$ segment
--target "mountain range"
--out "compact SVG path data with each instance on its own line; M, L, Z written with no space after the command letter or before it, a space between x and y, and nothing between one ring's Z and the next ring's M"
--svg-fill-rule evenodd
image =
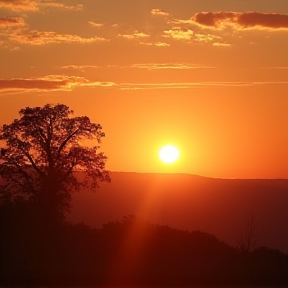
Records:
M182 230L195 231L201 231L213 234L220 240L233 246L239 246L250 233L251 249L261 246L278 249L288 254L288 211L287 207L288 199L288 179L229 179L211 178L188 174L171 174L116 172L111 172L111 183L101 183L95 192L88 189L73 193L71 213L67 216L69 221L75 223L84 223L89 226L99 228L106 223L119 221L126 215L135 215L144 220L157 224L165 225ZM83 178L82 172L76 172L77 177Z

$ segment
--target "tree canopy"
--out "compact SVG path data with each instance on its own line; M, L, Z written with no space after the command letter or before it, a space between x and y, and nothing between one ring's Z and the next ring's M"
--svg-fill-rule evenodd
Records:
M105 135L100 124L92 123L87 116L79 117L72 117L73 113L66 105L61 104L53 105L48 104L43 107L25 108L20 110L20 119L15 119L10 125L3 125L0 129L0 140L3 145L0 155L0 176L4 180L0 187L0 199L2 203L6 201L10 202L27 200L36 202L55 214L63 218L65 213L69 211L72 191L79 190L82 186L96 188L99 181L110 181L109 173L105 168L107 158L104 153L99 151L101 140ZM85 172L85 178L80 181L73 172L79 170ZM93 143L92 147L88 146L88 141Z

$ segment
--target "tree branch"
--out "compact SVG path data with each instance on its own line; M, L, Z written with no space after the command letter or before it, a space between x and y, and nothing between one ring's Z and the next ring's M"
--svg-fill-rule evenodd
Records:
M30 154L27 152L24 153L29 160L31 164L34 169L41 177L45 176L45 174L38 168Z
M76 130L69 135L67 137L62 143L59 148L58 150L56 159L59 159L60 155L61 152L67 143L73 136L79 132L80 128L77 128Z
M44 135L43 130L44 129L40 128L39 129L40 136L43 137L41 138L45 140L45 143L44 141L42 142L46 144L47 142L47 138L45 134Z

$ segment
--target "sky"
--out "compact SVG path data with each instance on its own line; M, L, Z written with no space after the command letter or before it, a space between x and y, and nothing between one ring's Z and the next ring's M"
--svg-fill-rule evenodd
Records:
M185 173L214 177L233 178L288 178L288 9L287 0L87 0L38 1L33 0L0 0L0 124L8 124L17 117L21 108L61 103L65 104L75 111L75 116L88 116L94 122L101 124L106 135L100 148L108 156L107 169L114 171ZM165 144L175 145L180 150L180 159L174 164L163 164L158 158L158 150Z

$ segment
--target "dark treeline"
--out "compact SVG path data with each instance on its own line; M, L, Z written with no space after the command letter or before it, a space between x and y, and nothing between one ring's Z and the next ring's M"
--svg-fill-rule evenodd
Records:
M166 226L151 224L132 215L123 217L122 221L117 221L105 224L101 229L91 228L83 224L76 225L59 223L49 221L40 208L28 202L1 205L0 226L1 231L0 262L0 285L62 285L66 286L89 285L142 285L165 286L198 285L202 286L213 285L265 285L278 286L288 285L288 256L280 251L264 247L259 247L251 251L232 247L220 241L213 235L198 231L191 232L174 229Z

